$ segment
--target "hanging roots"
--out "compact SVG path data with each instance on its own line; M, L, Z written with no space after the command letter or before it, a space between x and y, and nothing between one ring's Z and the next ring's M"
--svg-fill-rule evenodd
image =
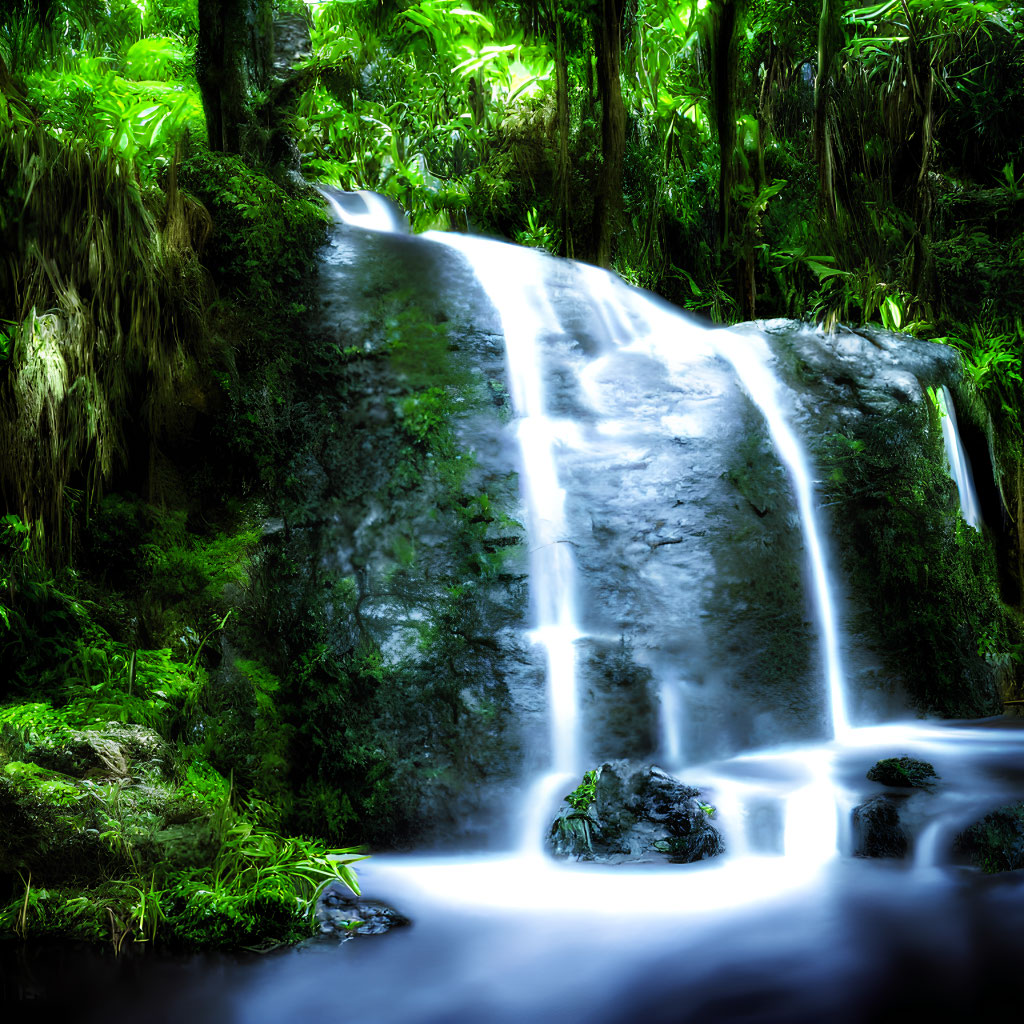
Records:
M204 340L203 313L207 290L196 252L211 230L206 210L177 190L173 168L162 226L146 207L130 165L116 154L55 137L30 122L11 123L0 116L0 305L0 327L9 339L6 363L0 362L0 492L6 511L15 511L31 524L37 549L52 562L66 555L69 546L68 511L74 498L94 503L126 457L126 437L141 430L152 441L158 439L176 404L176 393Z

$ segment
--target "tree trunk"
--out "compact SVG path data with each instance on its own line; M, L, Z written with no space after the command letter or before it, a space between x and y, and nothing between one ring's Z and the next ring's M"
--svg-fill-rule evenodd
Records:
M198 0L199 36L197 52L197 79L201 92L207 124L208 143L211 150L238 153L251 148L254 122L251 100L253 91L267 88L272 50L271 0Z
M819 197L822 206L833 218L837 212L834 147L828 117L828 107L834 90L833 75L836 54L842 42L842 31L840 26L837 0L822 0L818 37L817 72L814 85L814 150L819 182Z
M571 216L569 190L570 167L569 142L568 72L562 30L556 13L555 24L556 46L555 62L556 68L556 120L558 135L558 149L555 179L556 191L555 203L556 221L559 229L561 254L571 258L574 251L571 229Z
M735 102L736 86L736 37L746 0L719 0L715 5L709 22L710 32L707 42L710 74L711 99L718 139L720 167L719 180L718 240L719 251L728 247L731 228L732 190L737 171Z
M626 116L621 90L620 71L623 27L626 0L599 0L599 13L595 16L593 26L598 93L602 109L602 164L596 187L592 232L593 261L604 268L611 266L611 241L618 222L625 148Z
M926 43L924 47L925 53L917 55L919 119L918 131L920 143L918 162L918 171L915 184L913 216L915 228L911 282L912 293L919 298L932 298L923 294L929 290L930 254L928 243L931 233L932 205L932 194L928 178L933 140L933 123L934 77Z

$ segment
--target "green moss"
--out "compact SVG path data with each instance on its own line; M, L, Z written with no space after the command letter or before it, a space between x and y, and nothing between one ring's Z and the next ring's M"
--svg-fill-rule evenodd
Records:
M988 814L978 822L972 825L957 837L956 846L958 851L967 855L971 862L989 874L1018 869L1024 867L1024 802L1002 807Z
M883 759L877 762L866 774L867 779L891 787L929 789L933 784L932 779L938 779L937 774L931 764L905 756Z
M198 152L184 161L180 173L180 185L201 201L211 214L214 230L204 261L217 277L253 301L275 302L281 290L300 286L310 271L316 250L324 241L329 219L313 189L280 184L248 166L241 158L223 153Z
M828 501L833 505L836 528L842 539L843 563L861 604L857 625L864 634L874 638L904 682L914 702L924 710L952 717L991 714L1000 711L994 668L982 654L988 637L998 636L1004 649L1016 649L1020 642L1020 625L1001 601L993 550L986 537L966 525L960 516L955 486L946 471L939 424L931 407L906 406L883 419L868 419L856 433L831 435L821 452L828 476Z

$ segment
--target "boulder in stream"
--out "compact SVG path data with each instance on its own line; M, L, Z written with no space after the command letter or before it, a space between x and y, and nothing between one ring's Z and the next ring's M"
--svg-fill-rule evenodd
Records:
M904 756L879 760L867 773L868 780L877 782L887 787L929 789L933 784L932 780L939 777L930 763Z
M967 855L973 864L989 874L1024 868L1024 802L998 807L970 826L957 836L955 846L957 852Z
M899 808L896 800L890 796L878 795L855 807L852 813L855 856L871 858L905 858L909 845L909 840L900 822Z
M346 887L338 883L330 883L322 892L317 902L315 914L321 935L338 937L343 939L355 934L366 935L384 934L394 928L411 924L410 920L390 906L380 901L355 895Z
M623 760L604 762L596 771L587 773L581 786L566 798L566 804L551 826L548 839L549 847L556 856L613 863L648 861L667 861L673 863L689 863L716 856L724 852L725 846L721 834L711 822L716 809L704 801L700 790L686 785L656 766Z

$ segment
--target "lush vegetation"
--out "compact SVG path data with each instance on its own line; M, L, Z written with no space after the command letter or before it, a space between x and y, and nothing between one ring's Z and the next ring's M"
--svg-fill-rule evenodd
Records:
M411 796L429 779L436 814L451 813L460 783L503 749L501 695L482 686L488 655L472 638L493 629L486 588L518 586L507 565L521 534L459 446L453 422L477 406L503 403L500 383L467 377L452 357L457 329L381 285L380 316L346 344L304 334L308 280L328 220L305 178L382 192L404 204L414 227L471 228L614 267L624 278L719 320L781 315L874 322L957 346L966 359L962 396L978 423L990 417L1012 590L977 537L949 514L950 482L910 472L936 454L862 435L831 440L831 487L863 556L851 571L873 581L918 702L943 712L964 707L952 693L993 663L1009 671L1020 659L1020 629L1006 607L1024 573L1022 303L1024 299L1024 144L1014 114L1024 101L1024 26L1016 4L920 0L862 6L830 0L634 0L327 0L311 3L235 0L220 7L259 26L249 42L200 18L196 0L12 0L0 15L0 581L0 811L12 837L0 859L0 927L17 932L198 945L263 945L303 934L319 884L337 876L353 884L351 844L407 841L423 808ZM402 654L384 652L363 618L364 566L301 573L325 554L303 548L315 497L359 510L383 496L399 513L385 544L389 597L433 586L433 612ZM457 542L458 564L440 575L411 523L426 506ZM276 13L310 34L309 55L273 68L269 22ZM586 844L592 780L574 794L564 825ZM966 659L950 650L948 622L964 620L963 607L975 609L963 628L983 641ZM360 404L371 389L387 396L381 416ZM376 448L359 447L372 420ZM310 487L311 465L330 485Z

